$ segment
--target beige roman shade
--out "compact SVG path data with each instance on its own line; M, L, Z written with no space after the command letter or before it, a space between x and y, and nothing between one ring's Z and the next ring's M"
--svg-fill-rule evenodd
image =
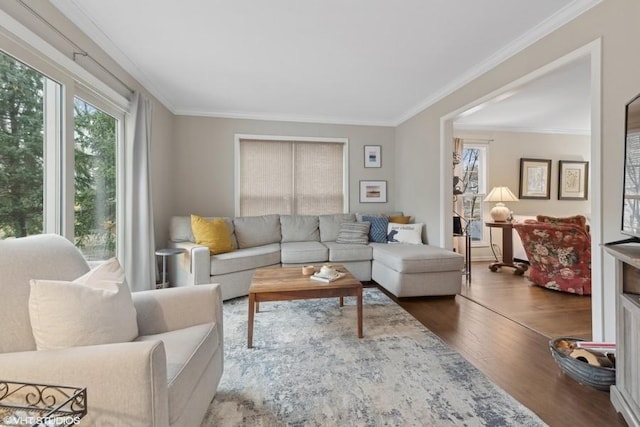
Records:
M331 142L295 141L282 141L241 139L239 149L240 161L239 182L240 216L272 214L314 215L344 212L344 144Z

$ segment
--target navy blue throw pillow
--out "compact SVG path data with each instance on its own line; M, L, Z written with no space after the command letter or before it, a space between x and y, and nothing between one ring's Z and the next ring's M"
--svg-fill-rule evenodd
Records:
M370 222L369 239L370 242L387 243L387 231L389 222L388 217L383 217L363 216L362 221L366 222Z

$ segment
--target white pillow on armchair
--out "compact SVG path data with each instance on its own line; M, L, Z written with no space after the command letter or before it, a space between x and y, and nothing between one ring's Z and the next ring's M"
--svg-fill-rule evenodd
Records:
M137 314L133 304L131 293L124 276L124 272L117 259L113 258L71 282L52 280L32 279L29 301L29 314L33 333L37 349L42 350L58 349L71 347L133 341L138 335Z

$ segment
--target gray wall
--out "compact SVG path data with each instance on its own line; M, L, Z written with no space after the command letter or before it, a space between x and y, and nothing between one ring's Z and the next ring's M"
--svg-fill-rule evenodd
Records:
M349 138L349 173L350 211L361 211L389 212L395 210L394 162L394 128L388 127L338 125L198 117L175 116L174 136L176 152L172 162L172 193L174 197L173 214L185 215L189 214L234 216L234 147L236 134L270 135L304 137L324 137ZM388 203L359 203L359 180L387 180ZM382 168L364 168L364 145L381 145Z

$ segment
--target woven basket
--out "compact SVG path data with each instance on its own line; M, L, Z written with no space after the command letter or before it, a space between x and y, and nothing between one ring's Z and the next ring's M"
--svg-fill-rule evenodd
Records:
M584 340L578 338L566 337L561 337L553 339L549 342L551 353L563 372L575 380L583 384L588 385L600 390L608 391L611 385L615 385L615 368L610 368L595 366L573 358L557 349L557 342L564 340L576 342Z

